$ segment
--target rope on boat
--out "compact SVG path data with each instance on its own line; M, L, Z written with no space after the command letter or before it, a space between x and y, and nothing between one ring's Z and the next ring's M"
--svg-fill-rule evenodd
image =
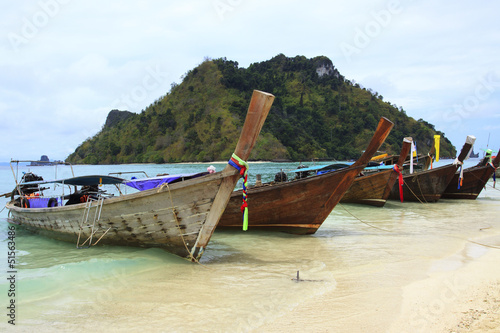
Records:
M428 202L423 203L425 202L421 201L419 197L413 192L411 188L406 182L405 180L404 183L409 190L418 201L423 204L425 204ZM420 184L418 184L419 186L420 192L422 192L420 186ZM416 178L417 180L418 182L418 177ZM425 198L424 199L425 201Z
M360 222L368 226L382 231L389 232L393 232L393 231L378 227L362 220L353 214L348 210L341 204L337 204L344 209L347 213L356 219ZM467 239L455 236L448 235L444 235L446 236L456 238L481 246L494 249L500 249L500 246L490 245ZM423 204L424 204L415 194L408 185L407 187L415 197ZM491 226L486 228L481 228L480 230L491 228ZM420 184L418 184L420 191ZM493 189L500 190L496 188L495 188ZM475 177L479 179L476 175ZM417 177L417 181L418 183L418 178Z
M393 231L378 227L362 220L353 214L342 205L343 204L338 203L338 205L344 209L347 213L356 219L360 222L370 227L381 230L387 232L393 232Z
M481 243L467 239L465 240L474 244L490 248L496 249L500 249L500 246L489 245Z
M500 191L500 189L496 188L495 186L496 178L494 181L494 185L489 184L487 179L486 183L485 181L484 183L483 186L485 189L487 185L488 186L495 190ZM477 176L473 173L470 174L475 177L477 179L482 181L482 179ZM495 174L496 168L494 168L494 170L493 177ZM490 164L489 164L490 166L492 165ZM493 178L495 178L494 176Z
M378 227L364 221L354 215L341 204L337 204L342 207L345 211L360 222L368 226L382 231L389 232L395 232L390 230L389 230ZM494 249L500 249L500 246L490 245L467 239L455 236L447 235L443 235L446 236L451 237L466 241L477 245ZM488 229L486 228L482 228L479 230ZM487 228L491 228L491 225L490 227Z
M417 183L419 189L423 200L424 200L425 204L427 204L428 203L422 190L421 187L419 180L419 177L416 177Z
M500 246L490 245L482 243L465 238L460 237L447 234L446 234L442 236L454 238L468 242L481 246L494 249L500 249ZM492 228L491 224L490 226L481 228L479 228L480 231ZM441 228L437 227L439 228L434 228L437 229L448 231L447 229Z

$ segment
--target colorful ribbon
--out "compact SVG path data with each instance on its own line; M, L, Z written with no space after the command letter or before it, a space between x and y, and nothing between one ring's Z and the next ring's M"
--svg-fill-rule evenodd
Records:
M457 169L460 168L460 170L458 182L458 189L460 189L462 185L463 181L463 162L459 161L457 157L453 163L453 165L458 165Z
M399 187L400 199L402 203L403 201L403 190L402 188L404 183L403 178L402 172L397 164L395 164L393 168L398 174L398 181Z
M463 165L460 165L460 171L458 183L458 189L460 189L463 184Z
M248 163L243 160L233 153L231 158L228 163L233 167L238 170L240 174L243 178L243 203L241 206L241 210L243 214L243 229L245 232L248 228L248 215L247 192L248 168L249 167Z

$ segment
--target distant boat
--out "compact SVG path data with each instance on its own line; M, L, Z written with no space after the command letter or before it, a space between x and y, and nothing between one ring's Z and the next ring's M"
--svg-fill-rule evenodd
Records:
M352 165L338 169L338 170L303 178L299 177L291 181L265 183L259 186L255 186L247 188L248 198L249 219L248 224L249 228L279 231L297 234L314 234L338 203L357 175L362 171L385 140L394 124L386 118L382 118L368 147L361 157ZM234 191L219 223L218 228L241 228L243 224L240 211L242 191ZM301 173L306 169L299 169Z
M342 198L340 202L343 203L354 203L363 204L380 207L384 206L397 179L403 168L403 164L411 148L411 138L404 138L403 145L399 157L395 165L398 166L383 166L391 169L373 172L357 177Z
M404 184L402 188L405 201L436 202L440 199L442 195L453 178L458 168L463 162L470 150L475 139L475 137L469 136L458 157L454 163L447 165L411 174L406 174L403 178ZM396 200L400 200L400 190L398 184L395 184L388 199Z
M488 158L483 159L478 165L463 170L462 184L458 186L460 179L460 172L457 172L443 194L442 198L453 199L476 199L484 187L485 185L495 172L500 163L500 153L490 163Z
M415 171L423 171L428 169L431 165L433 160L434 150L434 145L430 151L427 155L421 154L414 156L408 155L405 160L403 165L404 171L403 173L407 173L409 170L409 165L411 160L413 160L413 167ZM397 163L399 159L399 155L390 155L384 154L388 156L383 156L376 158L372 158L372 162L374 162L385 165L393 165Z

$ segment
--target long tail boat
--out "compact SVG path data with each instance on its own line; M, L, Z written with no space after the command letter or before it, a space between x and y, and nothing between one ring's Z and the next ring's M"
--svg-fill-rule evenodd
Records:
M434 147L432 147L430 152L426 155L423 154L419 154L416 156L407 155L404 162L404 166L405 170L408 169L409 163L413 158L414 169L420 171L428 170L432 163L434 151ZM389 155L391 156L380 157L371 160L374 162L379 163L387 166L396 164L400 158L400 155Z
M406 137L403 141L403 145L396 164L390 169L372 173L356 177L353 182L340 201L342 203L352 203L363 204L380 207L384 206L396 181L401 174L403 165L410 150L412 139Z
M400 200L400 191L403 190L403 196L405 201L434 202L438 201L453 178L455 173L466 157L475 140L474 136L468 136L466 142L454 163L411 174L407 174L403 176L404 185L395 184L392 189L388 199L395 200Z
M297 234L311 234L315 233L340 200L355 178L364 168L385 140L394 124L386 118L382 118L368 147L360 158L351 166L330 172L285 182L273 182L247 188L249 216L248 227L254 229L261 229L279 231ZM234 191L217 228L241 228L243 223L240 211L242 190Z
M492 161L484 160L477 165L463 170L463 172L457 172L443 194L442 198L453 199L476 199L488 181L495 172L500 163L500 153Z
M23 226L27 229L58 239L76 243L78 247L100 244L147 247L157 247L190 261L199 261L241 175L239 169L243 168L258 137L274 99L273 95L258 91L254 91L238 143L230 162L223 171L177 182L169 185L130 194L100 198L70 204L61 202L62 197L56 198L43 198L43 193L32 189L40 185L43 181L20 184L16 181L16 197L5 206L10 210L9 222ZM112 183L120 182L120 178L105 176L86 176L58 181L64 184L93 186L108 181ZM49 203L44 207L36 208L35 202ZM30 199L26 196L22 189L30 189Z

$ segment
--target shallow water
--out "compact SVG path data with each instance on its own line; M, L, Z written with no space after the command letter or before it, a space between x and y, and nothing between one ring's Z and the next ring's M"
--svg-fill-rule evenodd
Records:
M164 332L205 331L231 332L257 330L312 299L321 299L322 295L333 292L338 299L338 307L333 312L339 323L355 318L360 320L377 306L360 301L368 294L384 294L384 307L396 307L401 296L393 291L394 286L402 286L433 272L452 271L482 256L494 246L500 246L500 195L499 191L488 186L476 201L460 200L444 200L431 204L390 201L382 208L346 204L337 206L315 235L303 236L253 231L216 231L199 265L190 263L160 250L105 246L79 250L72 244L53 240L16 228L16 330L37 330L80 331L87 329L126 331L142 328ZM160 173L191 172L205 170L209 164L177 164L171 165L75 166L75 175L104 174L118 169L132 171L146 169L150 176ZM8 236L7 211L0 212L0 272L8 277L7 254ZM262 173L264 181L272 179L279 169L292 170L297 164L255 163L250 166L251 184L256 173ZM0 167L0 192L5 193L13 189L12 173L9 167ZM9 282L3 277L0 281L0 300L4 310L9 304ZM36 173L50 173L47 167L31 168ZM0 328L12 329L4 315ZM60 169L59 178L68 175L69 171ZM318 304L318 312L330 311ZM295 282L298 270L302 281ZM225 164L214 164L220 171ZM471 166L478 161L467 161ZM54 175L43 175L48 180ZM2 208L7 199L1 199Z

